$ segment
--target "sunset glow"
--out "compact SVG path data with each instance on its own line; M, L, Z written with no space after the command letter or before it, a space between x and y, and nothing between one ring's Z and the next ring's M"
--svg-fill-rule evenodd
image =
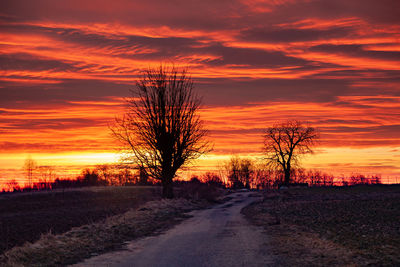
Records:
M29 155L41 165L55 167L60 178L78 174L83 167L119 161L118 143L112 138L109 127L125 110L124 101L143 69L171 63L180 66L187 66L194 80L197 93L204 98L200 114L210 132L209 138L215 146L213 151L192 164L190 171L216 170L219 164L234 154L262 159L263 130L280 120L299 119L320 130L321 137L315 154L304 157L303 167L318 169L337 174L365 173L382 175L384 182L395 182L400 174L400 2L393 0L378 1L312 0L259 1L255 0L219 1L182 1L172 4L168 1L133 1L123 0L111 1L30 1L15 0L0 2L0 185L11 179L23 181L22 165Z

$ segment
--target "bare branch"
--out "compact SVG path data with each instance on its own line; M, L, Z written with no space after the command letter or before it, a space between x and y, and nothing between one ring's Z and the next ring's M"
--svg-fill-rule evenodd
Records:
M131 90L132 97L127 99L127 113L121 118L116 119L112 132L116 139L120 141L129 153L129 159L140 167L151 177L162 181L164 187L171 183L178 169L210 150L210 145L205 139L207 133L199 116L198 111L201 105L201 100L194 92L194 86L192 78L188 75L186 69L178 70L174 67L167 67L161 66L156 69L149 69L144 72L143 76L136 84L135 89ZM163 196L172 197L172 192Z
M285 174L285 182L287 185L290 181L290 175L291 167L297 164L300 156L305 154L314 153L312 149L319 136L316 130L312 127L306 126L308 127L303 126L301 122L294 120L290 121L287 121L283 123L277 124L267 129L264 136L264 151L266 155L267 164L271 167L274 167L282 170Z

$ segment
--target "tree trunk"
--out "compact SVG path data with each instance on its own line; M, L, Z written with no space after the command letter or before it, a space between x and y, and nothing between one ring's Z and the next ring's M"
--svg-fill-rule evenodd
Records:
M288 186L290 182L290 169L285 169L284 172L285 175L284 180L284 185Z
M162 197L165 198L170 199L174 198L173 187L173 183L172 178L168 177L163 177L162 184Z

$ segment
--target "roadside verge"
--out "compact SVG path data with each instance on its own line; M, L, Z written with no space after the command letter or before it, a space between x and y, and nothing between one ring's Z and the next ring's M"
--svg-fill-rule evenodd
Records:
M137 209L128 211L128 212L110 217L98 222L74 228L64 234L56 235L49 233L41 236L39 240L33 243L26 243L22 246L13 248L2 255L0 259L0 265L5 266L56 266L72 264L76 263L86 258L100 254L109 251L122 248L125 242L144 236L156 234L166 230L189 216L186 213L192 210L204 208L211 204L205 201L194 201L183 199L168 200L152 201Z

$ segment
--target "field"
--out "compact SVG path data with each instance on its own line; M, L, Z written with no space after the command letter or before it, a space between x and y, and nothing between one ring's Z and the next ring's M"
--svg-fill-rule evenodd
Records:
M57 234L63 233L75 227L95 222L110 216L123 213L131 208L135 208L150 200L155 200L160 198L160 187L135 187L99 187L76 189L72 189L63 191L57 190L46 192L38 192L0 195L0 254L9 249L17 245L21 245L27 241L32 242L38 240L42 234L52 233Z
M91 256L121 247L125 241L155 233L161 229L165 229L185 218L184 213L188 210L205 206L196 202L181 199L172 202L160 201L160 187L93 187L68 190L0 195L0 261L4 253L3 261L27 265L46 262L46 266L70 264ZM364 186L321 188L292 188L285 190L269 190L264 192L264 200L253 204L243 209L242 213L253 223L264 227L271 243L272 253L277 255L282 266L347 266L398 266L400 262L398 250L400 246L400 186L377 185L375 186ZM211 202L223 193L218 191L213 192L207 187L201 188L196 184L184 184L177 188L177 195L189 199L207 199ZM36 243L28 245L27 241ZM16 246L23 247L11 249Z
M295 188L279 191L267 191L263 202L256 203L246 208L242 211L253 223L263 226L271 237L271 241L275 254L279 254L282 259L282 265L338 266L349 265L398 266L400 262L399 248L400 244L400 186L359 186L339 188Z

